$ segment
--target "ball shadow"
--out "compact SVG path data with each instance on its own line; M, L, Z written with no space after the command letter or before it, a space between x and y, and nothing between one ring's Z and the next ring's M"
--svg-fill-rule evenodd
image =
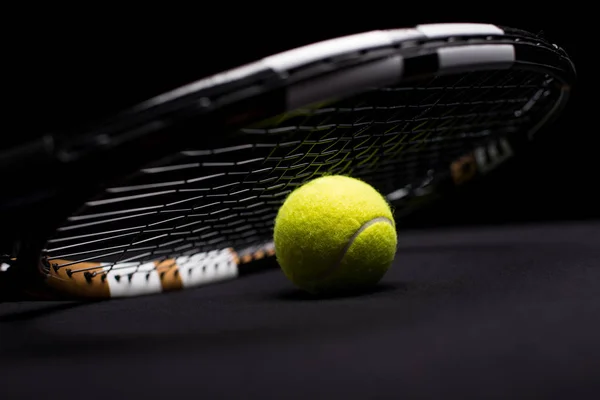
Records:
M315 301L332 300L348 298L366 297L383 293L401 290L405 290L402 284L379 284L368 289L356 290L351 290L329 294L312 294L296 288L286 290L275 293L270 296L273 299L283 301Z

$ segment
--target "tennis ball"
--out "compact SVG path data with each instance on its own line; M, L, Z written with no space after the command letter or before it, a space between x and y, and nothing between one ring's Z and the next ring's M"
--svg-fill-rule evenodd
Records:
M287 278L298 287L312 294L323 294L362 290L373 286L380 281L390 267L396 253L397 235L392 212L384 197L368 184L360 180L345 176L334 175L317 178L299 187L288 196L279 210L275 220L274 233L274 242L277 261Z

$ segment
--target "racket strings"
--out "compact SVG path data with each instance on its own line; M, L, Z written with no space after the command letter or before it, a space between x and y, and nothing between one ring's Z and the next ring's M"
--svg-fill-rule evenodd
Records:
M76 214L67 220L47 245L48 260L70 260L57 266L70 268L74 273L94 271L101 274L127 266L139 266L139 272L147 272L148 262L160 263L217 249L262 246L270 240L274 218L280 205L292 190L310 179L327 174L348 174L366 180L383 193L390 193L400 188L422 186L435 172L448 166L451 161L476 147L488 138L528 124L537 113L546 113L549 102L531 100L548 84L547 77L530 72L487 71L453 76L441 76L415 86L390 87L371 91L337 103L305 108L276 117L239 131L218 148L192 149L180 153L167 164L143 168L137 176L121 185L108 188L102 196L91 200ZM95 268L85 263L99 263Z

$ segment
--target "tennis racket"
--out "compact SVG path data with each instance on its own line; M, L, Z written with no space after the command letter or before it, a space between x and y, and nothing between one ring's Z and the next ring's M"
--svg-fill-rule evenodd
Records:
M410 28L374 31L329 40L290 50L198 81L150 99L125 112L80 131L49 134L0 153L0 173L7 189L0 205L4 255L0 263L6 285L39 297L99 299L155 294L234 279L275 265L271 231L278 208L293 189L325 174L345 174L367 181L388 198L399 220L478 181L520 154L526 154L537 133L557 117L567 102L576 75L572 61L560 46L521 30L485 24L426 24Z

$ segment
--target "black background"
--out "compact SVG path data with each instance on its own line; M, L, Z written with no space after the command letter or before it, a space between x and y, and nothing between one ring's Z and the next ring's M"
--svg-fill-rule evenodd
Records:
M62 131L109 115L154 95L200 78L286 49L337 36L374 29L404 27L424 23L447 22L483 22L519 28L544 35L567 50L578 70L578 80L569 105L560 119L547 129L534 154L504 172L475 193L456 200L420 219L420 224L495 223L530 220L594 218L600 216L597 205L600 198L595 187L598 168L595 162L597 136L593 107L594 101L593 83L586 70L593 60L592 37L586 34L586 9L547 9L522 3L460 4L441 6L426 2L407 4L370 2L343 7L335 4L283 3L278 5L254 4L248 6L200 3L178 11L154 10L152 18L140 10L128 14L124 10L52 11L22 18L7 51L11 55L6 82L16 93L6 114L9 124L14 120L17 134L6 134L3 139L7 145L46 131Z

